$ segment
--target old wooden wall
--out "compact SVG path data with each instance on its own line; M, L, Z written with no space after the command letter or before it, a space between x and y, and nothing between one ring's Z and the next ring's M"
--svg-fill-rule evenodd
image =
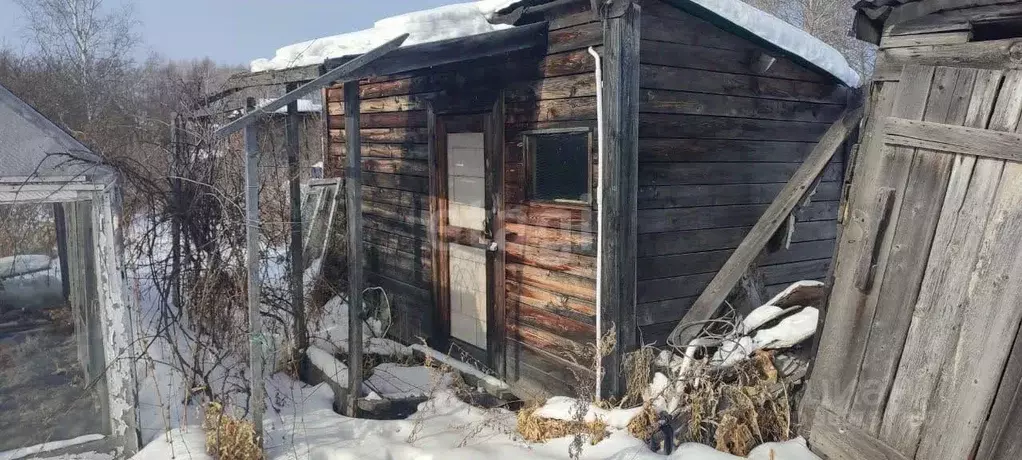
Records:
M489 111L496 97L503 97L505 123L505 178L507 354L507 378L557 393L574 392L573 369L586 372L573 363L572 350L594 340L595 216L593 207L560 207L528 203L521 133L536 129L586 126L596 130L596 90L593 59L585 48L602 43L601 25L588 10L589 1L580 1L549 13L549 46L545 49L361 81L363 206L367 283L385 288L393 303L395 324L392 334L408 342L432 334L431 257L427 228L429 222L427 104L431 99L439 106L457 100L462 112ZM329 145L326 177L340 176L344 162L342 89L338 85L327 90Z
M773 53L777 60L764 73L757 68L763 48L658 0L643 2L641 54L641 72L637 321L645 342L662 342L783 186L828 127L840 115L846 103L847 90L829 78ZM800 211L791 249L767 255L761 264L761 275L771 295L789 283L801 279L823 279L834 247L842 165L839 158L827 168L812 203Z

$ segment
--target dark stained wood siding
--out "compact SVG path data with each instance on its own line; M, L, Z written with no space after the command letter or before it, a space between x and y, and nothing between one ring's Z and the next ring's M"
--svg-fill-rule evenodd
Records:
M431 253L429 245L429 189L427 101L451 101L466 105L466 111L488 111L495 93L503 95L505 111L505 257L507 333L507 380L523 380L523 386L564 393L576 386L574 374L590 372L576 363L575 351L593 341L595 333L595 211L591 206L571 207L534 204L526 200L526 168L521 134L529 130L568 127L589 127L594 131L592 147L595 159L596 91L593 59L585 48L602 44L601 25L588 9L589 1L581 1L551 13L547 49L361 81L361 126L367 285L381 285L392 298L395 322L392 334L409 343L432 334L434 306L431 294ZM326 176L340 176L344 153L343 110L340 86L327 89L330 143Z
M643 3L641 63L637 318L645 343L663 343L666 336L714 276L825 131L844 109L847 90L827 76L817 73L658 0L648 0ZM813 201L800 211L791 249L765 255L759 270L771 296L793 281L824 278L835 246L836 220L843 167L839 159L828 166ZM753 66L762 52L778 58L766 72L757 72Z

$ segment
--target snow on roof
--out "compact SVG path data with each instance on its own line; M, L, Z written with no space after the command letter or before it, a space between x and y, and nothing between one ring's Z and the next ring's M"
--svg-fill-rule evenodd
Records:
M449 5L427 10L413 12L382 19L376 22L372 28L343 34L320 38L286 46L277 50L274 57L269 59L257 59L251 62L250 70L254 72L320 64L327 59L362 54L404 33L411 34L402 46L413 45L480 34L514 27L506 24L490 24L489 19L496 13L516 5L522 0L482 0L473 2Z
M686 0L692 3L788 52L797 56L827 72L851 87L858 87L862 83L858 73L852 69L845 58L839 51L808 33L772 15L747 4L740 0Z
M258 59L251 62L250 70L254 72L320 64L327 59L364 53L403 33L410 34L404 46L475 35L514 27L506 24L490 24L489 19L496 13L515 6L523 0L481 0L474 2L455 4L386 18L376 22L372 28L354 32L311 40L279 48L272 59ZM861 81L858 73L851 68L841 53L812 35L778 18L738 0L686 0L788 52L797 56L827 72L851 87L858 87Z

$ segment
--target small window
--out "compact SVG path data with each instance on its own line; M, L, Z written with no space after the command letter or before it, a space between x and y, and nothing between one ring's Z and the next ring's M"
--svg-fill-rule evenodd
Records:
M590 134L588 130L559 132L529 133L525 135L525 144L530 173L529 196L531 200L574 204L589 203L591 190L590 175Z

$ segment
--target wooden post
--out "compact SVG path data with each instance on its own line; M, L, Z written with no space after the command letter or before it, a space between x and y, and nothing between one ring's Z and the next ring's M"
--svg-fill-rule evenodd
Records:
M183 129L181 116L173 112L171 127L171 143L172 153L170 171L172 176L171 181L172 233L171 287L170 294L175 316L182 314L181 284L180 280L181 272L181 241L182 217L181 181L179 177L181 173L180 162L183 157L182 136Z
M305 354L309 341L304 299L304 278L303 229L301 206L301 177L299 151L299 125L298 105L297 101L292 101L287 106L286 131L288 164L289 170L290 216L290 257L292 306L294 314L295 357L298 361L299 367L299 375L305 375L306 365ZM291 83L286 86L288 92L294 91L297 87L296 83Z
M640 6L630 0L618 0L604 9L603 26L604 47L602 59L604 82L602 91L603 111L603 137L600 141L604 150L604 158L610 159L603 167L603 188L601 198L603 221L600 231L604 236L601 240L601 285L596 288L600 290L602 323L605 330L614 325L615 329L616 346L612 353L603 359L603 392L607 395L621 395L624 390L622 367L625 355L636 348L636 321L635 317L636 289L638 157L639 45Z
M247 298L249 313L250 380L249 409L252 414L252 420L257 438L262 444L264 407L265 403L263 373L263 357L265 341L262 331L262 321L260 311L260 295L261 283L259 269L259 244L260 226L259 203L259 151L257 131L257 124L252 123L244 126L246 205L246 261L248 272ZM246 101L246 112L256 111L255 99L250 97Z
M55 230L57 240L58 256L61 271L62 293L62 297L66 302L70 300L70 280L68 271L69 267L67 239L67 222L64 207L64 203L53 203Z
M349 356L347 416L352 417L357 416L358 402L363 375L362 362L362 302L363 278L362 274L363 262L361 176L360 107L359 81L344 82L345 129L347 160L348 165L345 185L348 235L349 292Z

